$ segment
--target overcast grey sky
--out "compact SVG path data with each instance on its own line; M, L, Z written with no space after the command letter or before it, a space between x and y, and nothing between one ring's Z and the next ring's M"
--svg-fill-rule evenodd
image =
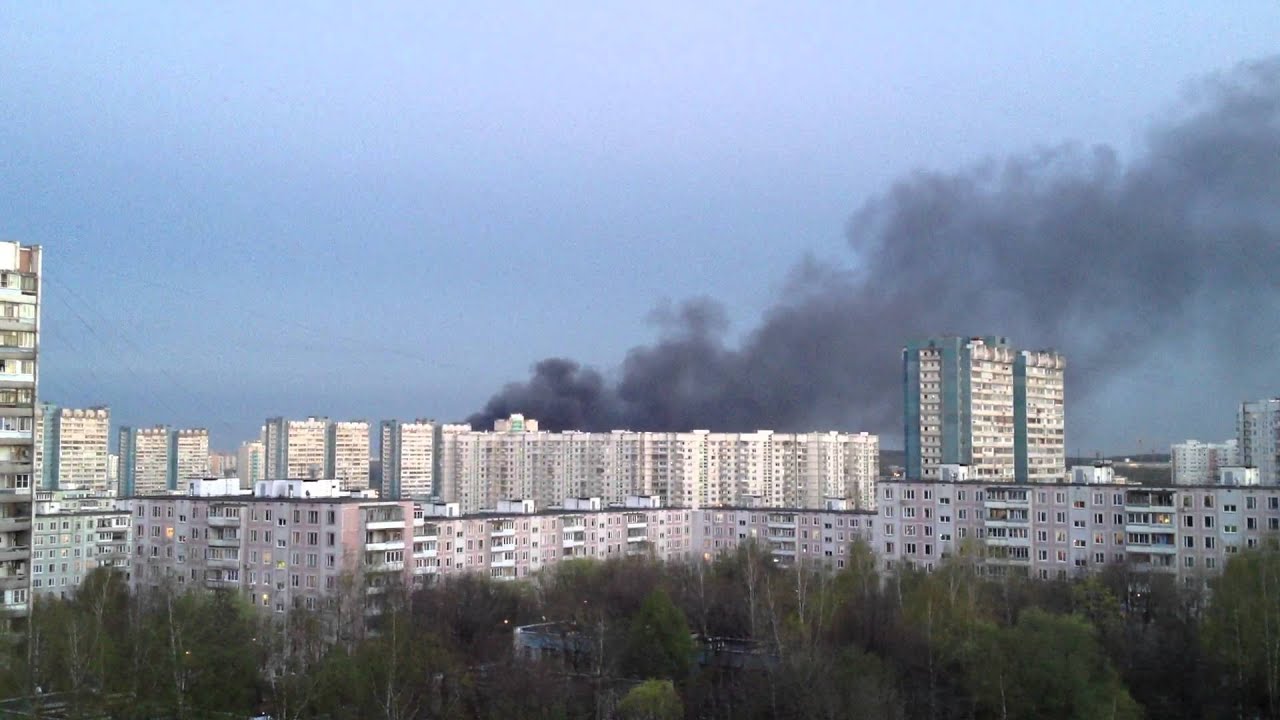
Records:
M804 254L856 269L845 227L855 211L914 169L946 170L1066 141L1112 146L1122 163L1143 148L1147 131L1175 109L1187 82L1278 51L1280 8L1273 2L1122 3L919 3L793 5L728 3L276 4L9 3L0 6L0 236L46 246L41 394L59 404L111 404L116 424L206 424L222 448L251 436L268 414L459 419L480 408L503 383L524 378L538 359L564 354L612 373L628 349L655 337L647 316L658 302L706 295L726 305L732 335L753 329ZM1196 354L1189 367L1162 361L1138 377L1119 372L1069 412L1069 449L1119 451L1190 436L1229 437L1238 398L1278 393L1275 345L1253 337L1261 372L1227 378L1210 354ZM874 351L896 356L904 339Z

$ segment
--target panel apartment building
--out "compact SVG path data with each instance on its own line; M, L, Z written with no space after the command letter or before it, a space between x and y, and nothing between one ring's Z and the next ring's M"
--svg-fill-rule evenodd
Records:
M402 498L428 499L438 494L436 479L439 473L437 448L441 437L441 425L430 420L420 419L412 421L388 420L381 422L381 484L378 488L382 497L391 499Z
M29 597L32 535L35 440L41 292L41 247L0 241L0 630L21 630L29 610Z
M208 430L203 428L173 429L162 426L143 428L124 426L118 431L119 470L118 495L122 497L135 495L160 494L176 491L183 487L185 482L193 478L202 478L208 474L209 448Z
M1280 397L1242 403L1239 410L1237 422L1239 459L1242 465L1257 468L1261 483L1268 485L1280 485Z
M1017 350L1003 337L936 337L913 343L903 349L906 473L909 479L937 480L942 465L960 464L969 466L976 480L994 482L1056 482L1065 476L1064 358L1057 352Z
M87 575L95 569L109 568L128 576L132 542L130 516L127 510L117 508L114 500L94 496L88 492L60 491L37 492L32 572L32 590L34 594L70 598Z
M61 407L48 403L41 403L36 430L37 438L36 463L39 468L40 490L83 490L106 495L115 491L110 484L108 443L109 439L110 411L105 406L81 409Z
M1230 440L1220 443L1205 443L1195 440L1188 440L1182 443L1174 443L1171 448L1171 475L1174 485L1190 485L1213 484L1219 476L1219 472L1222 468L1240 465L1238 441Z
M560 509L534 514L531 502L505 503L485 514L461 515L456 504L423 504L352 497L335 480L261 480L250 493L238 490L238 481L191 481L188 496L140 497L128 500L136 538L130 578L134 588L163 585L239 590L258 607L280 613L296 607L318 608L326 597L342 592L348 577L365 593L375 594L391 584L425 584L442 575L475 571L500 580L522 578L565 559L646 554L669 560L689 556L689 511L661 508L655 498L635 498L623 508L604 508L598 499L567 500Z
M864 433L824 433L786 434L763 430L751 433L714 433L704 430L680 433L616 431L604 433L538 431L536 422L517 415L497 423L494 431L475 431L468 425L443 425L440 432L438 495L445 501L459 503L464 512L474 512L507 499L530 499L539 508L548 507L565 497L602 497L607 502L620 502L628 496L658 495L666 506L694 508L737 505L749 499L752 503L788 507L822 507L826 498L850 499L856 506L873 507L875 481L879 471L877 436Z
M263 434L266 479L308 479L335 478L340 480L347 489L356 490L368 489L370 481L370 448L369 425L364 421L337 422L321 417L308 417L304 421L276 417L266 420Z

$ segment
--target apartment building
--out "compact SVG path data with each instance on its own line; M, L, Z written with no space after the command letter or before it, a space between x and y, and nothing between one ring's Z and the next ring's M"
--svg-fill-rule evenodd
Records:
M29 609L34 467L36 448L35 435L41 294L41 248L10 241L0 242L0 630L18 631L24 626Z
M995 575L1012 574L1042 579L1065 579L1112 566L1180 575L1190 585L1220 571L1233 553L1256 547L1280 531L1280 488L1260 486L1142 486L1119 483L1102 473L1097 483L989 484L978 482L935 482L883 481L879 487L880 514L875 550L885 569L902 562L930 570L945 557L966 553L979 560L984 571Z
M381 484L378 488L382 497L389 499L408 498L428 499L437 493L436 478L438 473L436 448L440 441L441 425L430 420L420 419L409 422L388 420L381 422Z
M209 475L209 434L206 428L172 429L169 435L170 450L168 455L169 465L167 487L172 490L180 488L190 479L205 477Z
M604 433L538 431L534 422L517 415L499 423L493 432L475 431L468 425L443 425L439 437L439 497L459 503L465 512L474 512L508 498L530 499L542 509L564 497L597 496L619 503L627 496L659 495L665 505L692 508L736 505L743 496L762 498L765 504L786 507L821 507L825 497L841 497L869 507L874 503L874 483L878 472L878 437L867 433L820 433L786 434L763 430L752 433L714 433L704 430L680 433L635 432L620 430Z
M166 493L170 488L171 448L169 428L162 426L140 428L122 426L118 434L118 449L120 457L120 478L118 492L120 496L157 494Z
M1261 483L1267 485L1280 485L1280 397L1242 403L1238 412L1237 431L1240 464L1257 468Z
M1060 480L1065 473L1065 452L1063 386L1065 359L1054 351L1019 351L1002 337L936 337L909 344L903 351L905 419L906 476L912 479L937 480L942 465L961 464L969 466L976 480L992 482L1050 482Z
M170 582L177 586L232 589L245 593L254 605L279 613L295 607L318 608L326 598L351 589L350 579L359 595L376 595L390 584L431 582L436 576L478 571L496 579L519 579L566 558L603 558L641 553L663 558L687 558L689 551L689 511L661 508L656 498L633 498L623 507L604 508L598 499L568 500L555 510L535 513L530 502L510 502L484 513L462 516L456 504L416 504L410 501L378 501L349 496L336 481L260 481L251 492L240 491L238 481L192 481L187 496L141 497L128 500L135 536L131 581L136 589Z
M110 494L108 441L109 435L110 413L106 406L81 409L60 407L50 403L41 403L36 424L36 464L39 469L40 489L90 490L103 494Z
M87 494L62 491L43 491L37 497L32 565L32 589L34 593L67 598L74 594L86 575L98 568L109 568L121 573L127 580L131 550L131 517L127 510L116 508L115 501Z
M1220 443L1205 443L1193 439L1180 443L1174 443L1171 448L1171 473L1173 485L1191 485L1214 484L1219 476L1219 469L1241 465L1238 441L1233 439Z
M364 490L370 487L370 430L369 423L365 421L330 422L327 432L325 477L338 479L348 490Z
M869 510L847 509L841 502L835 502L827 509L796 509L756 507L717 508L694 511L692 519L692 541L694 553L709 562L718 554L731 552L744 542L753 542L770 553L773 561L783 565L806 564L836 571L846 569L852 545L859 540L874 547L877 514Z
M238 453L211 452L208 457L208 475L212 477L234 477L238 475Z
M265 447L262 441L247 441L242 443L238 450L236 463L238 476L245 488L253 488L256 482L265 479Z
M327 418L311 417L304 420L293 420L278 417L267 419L263 433L264 451L266 456L265 475L266 479L307 478L312 479L324 477L329 461L329 430L330 422Z

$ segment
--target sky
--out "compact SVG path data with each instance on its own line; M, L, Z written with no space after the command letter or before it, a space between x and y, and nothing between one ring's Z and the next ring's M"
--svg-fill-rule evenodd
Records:
M707 296L723 307L726 344L746 340L807 262L858 271L849 236L851 218L913 172L947 172L1064 143L1109 147L1121 163L1147 152L1152 128L1166 121L1205 78L1277 52L1280 10L1273 2L1200 3L849 3L791 6L749 3L172 4L12 3L0 5L0 237L45 247L40 388L42 399L66 405L108 404L115 424L207 426L217 447L232 449L271 415L461 420L545 357L571 357L612 377L631 348L655 341L654 308ZM1275 345L1266 334L1240 346L1254 372L1228 370L1216 352L1162 353L1151 362L1092 374L1068 410L1068 450L1074 454L1162 449L1173 439L1230 437L1239 400L1277 394ZM840 429L881 431L886 446L901 446L900 426L851 406ZM860 351L896 358L907 336ZM986 326L937 330L982 335L1007 332ZM897 387L897 375L865 378L865 384Z

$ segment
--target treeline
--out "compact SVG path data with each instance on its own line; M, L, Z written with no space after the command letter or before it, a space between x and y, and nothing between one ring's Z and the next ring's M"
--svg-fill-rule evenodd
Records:
M841 573L781 567L761 548L749 544L711 563L661 564L645 559L566 562L524 583L497 583L467 575L411 592L392 588L368 596L359 577L323 611L263 615L233 592L129 592L120 575L91 575L72 599L37 601L29 636L6 646L0 667L0 695L61 707L67 717L160 718L246 717L260 711L281 720L300 718L723 718L1010 719L1033 718L1280 718L1280 551L1253 550L1236 555L1207 591L1186 590L1166 576L1131 575L1121 567L1077 582L1046 582L984 577L963 554L934 572L877 573L870 550L858 546ZM559 621L568 655L527 661L514 653L513 627L546 621ZM717 662L700 638L734 638L750 662Z

